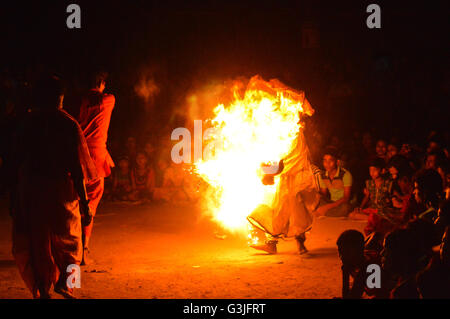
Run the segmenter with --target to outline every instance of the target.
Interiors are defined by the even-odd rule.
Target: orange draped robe
[[[270,206],[266,205],[261,205],[250,214],[247,219],[254,226],[275,238],[282,237],[282,238],[295,237],[301,235],[310,229],[313,221],[313,217],[312,213],[318,204],[320,199],[310,161],[310,154],[301,128],[287,155],[283,158],[284,168],[279,177],[280,178],[274,199]],[[315,112],[304,95],[304,92],[293,93],[297,94],[297,99],[303,101],[302,106],[305,114],[310,116]]]
[[[87,195],[90,201],[89,205],[92,213],[95,216],[97,208],[103,194],[104,188],[104,178],[111,174],[111,167],[114,167],[114,163],[106,147],[107,137],[110,120],[115,103],[115,97],[110,94],[100,93],[92,89],[84,98],[80,109],[79,122],[84,134],[89,150],[91,156],[95,164],[98,174],[98,178],[86,184]],[[84,227],[84,233],[86,237],[90,237],[92,230],[93,222],[88,226]]]
[[[15,169],[14,187],[12,193],[11,212],[13,220],[13,254],[23,279],[35,298],[39,297],[39,291],[48,292],[61,273],[65,273],[69,264],[80,264],[82,255],[81,220],[78,195],[74,188],[72,176],[90,180],[96,178],[96,170],[91,158],[81,129],[76,121],[63,110],[51,110],[31,112],[18,130],[14,159]]]

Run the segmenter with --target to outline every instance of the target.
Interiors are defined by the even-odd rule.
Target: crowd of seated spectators
[[[324,150],[322,158],[322,170],[317,171],[318,186],[322,199],[315,213],[319,216],[336,217],[364,221],[365,225],[363,232],[353,229],[343,232],[337,242],[340,257],[342,261],[342,298],[450,298],[450,264],[449,245],[450,207],[449,194],[450,184],[449,155],[445,138],[440,137],[436,132],[432,132],[424,146],[406,142],[399,144],[394,139],[389,142],[380,138],[373,145],[371,134],[362,135],[361,147],[350,151],[334,139]],[[371,264],[379,265],[381,270],[381,284],[379,288],[368,288],[366,281],[370,274],[366,267]]]
[[[165,147],[156,146],[152,141],[147,140],[142,143],[138,143],[136,137],[128,137],[124,145],[119,145],[114,153],[119,154],[113,157],[115,164],[112,174],[105,182],[105,200],[134,203],[138,203],[158,202],[156,203],[168,202],[177,205],[196,203],[199,197],[198,186],[198,180],[195,179],[190,172],[190,166],[182,164],[175,164],[170,157],[170,150]]]

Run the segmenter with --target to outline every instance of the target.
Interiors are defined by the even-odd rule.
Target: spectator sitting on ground
[[[160,159],[158,166],[162,173],[163,171],[162,179],[161,183],[159,187],[155,187],[154,195],[154,199],[161,201],[170,202],[174,204],[183,204],[189,201],[189,197],[186,192],[184,188],[185,184],[185,176],[186,172],[183,170],[183,166],[180,164],[176,164],[171,161],[169,165],[164,161]]]
[[[391,197],[392,199],[392,187],[393,183],[392,180],[384,178],[381,174],[384,166],[384,163],[381,157],[372,161],[369,165],[369,171],[371,179],[366,181],[366,186],[364,190],[365,196],[361,204],[350,216],[351,217],[357,219],[363,218],[368,215],[368,223],[365,229],[366,236],[376,231],[384,234],[391,229],[393,222],[387,214],[388,210],[386,209],[392,207]]]
[[[431,152],[426,155],[424,166],[425,169],[432,169],[437,171],[440,166],[442,162],[442,157],[444,157],[436,152]]]
[[[342,262],[342,299],[360,299],[364,293],[366,272],[366,261],[364,257],[364,237],[358,230],[345,230],[339,237],[337,241],[339,256]],[[353,284],[350,288],[350,277],[353,277]]]
[[[414,187],[412,177],[410,171],[406,170],[407,171],[400,171],[396,182],[398,186],[398,190],[394,190],[392,201],[393,207],[399,209],[399,215],[398,215],[400,223],[406,223],[411,217],[408,212],[410,212],[413,206],[414,210],[418,210],[417,205],[414,199],[413,193]]]
[[[413,150],[410,144],[408,143],[403,143],[401,148],[399,154],[400,155],[404,156],[407,160],[412,170],[413,169],[415,171],[420,168],[420,164],[417,158],[416,157],[417,154]]]
[[[426,149],[426,153],[428,154],[433,153],[443,153],[446,158],[449,158],[449,153],[443,142],[441,138],[437,136],[437,132],[432,132],[430,133],[430,137],[428,140],[428,144]]]
[[[337,241],[339,256],[342,262],[342,299],[359,299],[363,297],[364,292],[369,296],[373,296],[376,298],[388,297],[388,290],[386,290],[387,285],[383,283],[381,289],[379,288],[369,289],[366,284],[368,275],[367,270],[368,265],[373,264],[381,265],[381,261],[378,254],[374,254],[365,251],[365,240],[363,234],[356,230],[345,230],[339,237]],[[353,283],[350,288],[350,277]],[[385,276],[381,276],[382,280]]]
[[[387,145],[386,161],[388,162],[395,156],[399,153],[399,150],[396,144],[391,143]]]
[[[441,177],[443,181],[443,186],[445,190],[447,184],[446,181],[446,176],[449,170],[449,160],[447,159],[446,158],[444,153],[432,152],[427,154],[425,161],[424,168],[427,169],[432,169],[438,172]]]
[[[185,179],[186,177],[186,173],[183,169],[183,165],[172,162],[169,166],[165,171],[163,181],[163,189],[166,194],[167,200],[175,204],[184,204],[189,201],[189,196],[184,188],[186,183]]]
[[[379,139],[376,144],[375,150],[376,154],[376,158],[378,158],[382,159],[385,163],[388,161],[387,150],[387,144],[385,140],[381,139]]]
[[[396,180],[400,171],[404,172],[408,171],[408,172],[412,170],[408,164],[408,161],[404,156],[400,155],[396,155],[392,157],[391,157],[389,161],[386,166],[387,169],[391,179]]]
[[[390,179],[394,182],[392,187],[393,193],[392,201],[393,207],[403,210],[410,197],[412,193],[413,187],[411,176],[412,176],[412,170],[408,164],[408,160],[401,155],[396,155],[391,158],[387,165],[388,170]]]
[[[111,194],[112,199],[115,200],[127,201],[132,191],[132,183],[130,167],[130,162],[128,157],[124,156],[119,158],[118,163],[118,168],[114,170],[113,177],[113,188]]]
[[[369,208],[382,208],[390,206],[390,197],[392,190],[392,181],[383,177],[382,173],[384,169],[384,164],[381,158],[372,161],[369,165],[369,174],[371,179],[367,180],[365,184],[365,194],[366,196],[361,204],[361,208],[364,208],[367,203]]]
[[[154,171],[148,164],[148,160],[145,154],[139,151],[136,156],[136,162],[134,166],[131,170],[132,189],[132,193],[129,195],[129,199],[135,201],[150,201],[152,198],[155,185],[155,175]]]
[[[442,184],[442,180],[439,174],[434,170],[430,169],[426,169],[426,170],[419,172],[415,179],[414,188],[414,194],[415,200],[418,204],[422,204],[426,210],[413,217],[418,218],[424,218],[434,222],[437,217],[437,213],[440,201],[444,199],[444,196]]]
[[[326,149],[323,158],[323,165],[325,170],[321,175],[319,180],[321,199],[319,206],[315,212],[318,216],[339,217],[346,217],[350,211],[350,202],[352,182],[352,177],[349,171],[338,165],[338,158],[336,149],[330,147]]]
[[[409,158],[412,152],[410,144],[406,142],[402,143],[399,153],[399,155],[401,155],[407,158]]]

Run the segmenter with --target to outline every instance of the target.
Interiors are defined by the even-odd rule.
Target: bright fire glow
[[[195,163],[195,172],[210,185],[210,190],[205,193],[206,205],[214,220],[218,222],[228,230],[248,232],[248,223],[246,217],[260,204],[271,204],[279,179],[275,177],[275,184],[268,186],[262,184],[262,163],[270,163],[277,162],[288,154],[301,127],[300,116],[304,111],[302,105],[304,98],[304,94],[290,89],[277,80],[265,81],[258,76],[254,76],[249,82],[244,92],[239,92],[237,85],[234,94],[234,100],[226,105],[220,104],[214,110],[214,118],[210,120],[210,124],[214,129],[215,134],[210,138],[209,143],[214,143],[214,156],[202,160]]]

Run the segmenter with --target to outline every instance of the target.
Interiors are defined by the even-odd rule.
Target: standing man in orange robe
[[[108,130],[111,116],[115,103],[115,95],[103,93],[106,85],[107,73],[103,72],[98,72],[92,78],[91,88],[86,96],[83,98],[78,119],[86,140],[90,154],[96,166],[98,178],[86,184],[86,188],[89,200],[89,207],[95,217],[97,207],[103,194],[104,188],[104,178],[111,174],[111,167],[114,167],[114,163],[106,147]],[[87,256],[89,252],[88,246],[92,231],[93,223],[93,219],[89,226],[83,227],[83,259],[81,265],[86,265],[89,261]]]
[[[35,298],[51,298],[50,292],[52,285],[55,292],[67,298],[74,298],[73,289],[68,283],[70,267],[79,265],[82,258],[82,225],[88,225],[91,221],[85,183],[96,178],[96,169],[91,159],[80,125],[62,107],[64,94],[61,82],[57,77],[44,77],[33,86],[34,102],[31,109],[22,120],[16,132],[11,164],[11,187],[11,214],[13,222],[13,229],[12,233],[13,245],[12,251],[21,276]]]

